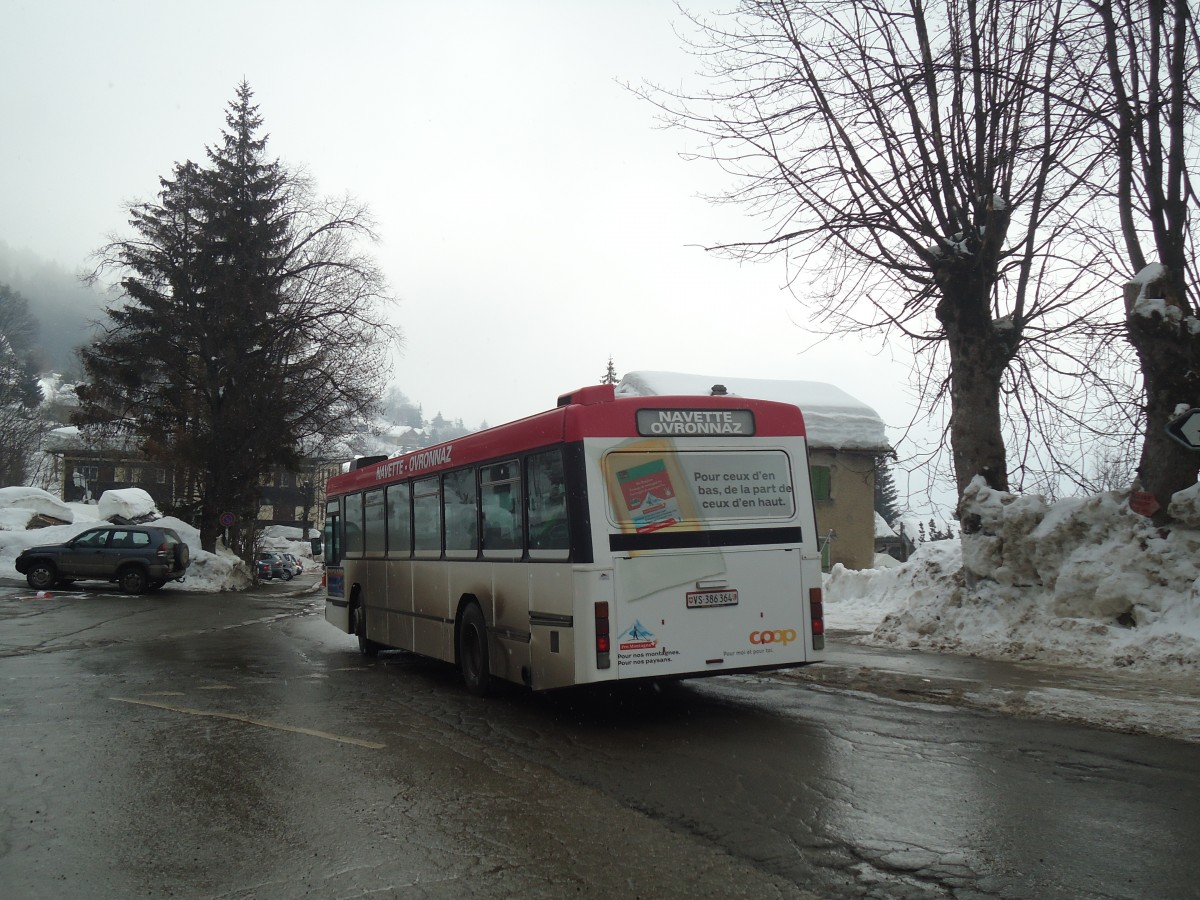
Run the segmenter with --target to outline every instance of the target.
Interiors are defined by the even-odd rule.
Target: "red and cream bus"
[[[542,690],[582,684],[768,670],[820,661],[824,642],[821,570],[802,413],[793,405],[723,395],[695,396],[616,398],[612,385],[595,385],[561,397],[555,409],[398,457],[365,461],[328,481],[325,535],[327,621],[358,638],[364,654],[395,647],[459,665],[469,690],[482,695],[497,678]]]

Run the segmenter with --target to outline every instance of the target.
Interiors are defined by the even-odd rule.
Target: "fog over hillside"
[[[29,302],[29,308],[39,327],[35,341],[38,368],[44,371],[55,371],[65,374],[78,374],[79,368],[74,349],[89,339],[94,323],[102,318],[106,299],[100,289],[87,286],[81,280],[82,271],[72,272],[55,262],[43,259],[28,251],[16,249],[0,239],[0,283],[6,284],[19,293]]]

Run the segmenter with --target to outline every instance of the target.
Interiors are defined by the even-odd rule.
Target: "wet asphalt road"
[[[593,897],[1200,897],[1200,862],[1191,850],[1200,840],[1200,746],[903,699],[787,677],[711,679],[655,688],[534,695],[513,687],[486,701],[467,696],[452,668],[398,653],[363,661],[350,639],[325,624],[309,577],[242,595],[201,595],[170,591],[128,598],[98,587],[38,600],[14,579],[0,581],[0,897]]]

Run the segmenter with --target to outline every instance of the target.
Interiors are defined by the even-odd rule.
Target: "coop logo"
[[[793,629],[782,629],[778,630],[767,630],[750,632],[750,641],[753,645],[776,644],[780,644],[785,646],[797,639],[797,632]]]

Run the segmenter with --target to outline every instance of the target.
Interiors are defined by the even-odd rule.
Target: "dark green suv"
[[[189,562],[189,548],[173,529],[153,526],[126,525],[106,525],[88,529],[65,543],[32,547],[22,551],[15,561],[16,570],[25,575],[31,588],[39,590],[68,585],[77,580],[103,580],[117,583],[125,593],[136,594],[160,588],[168,581],[183,581]]]

